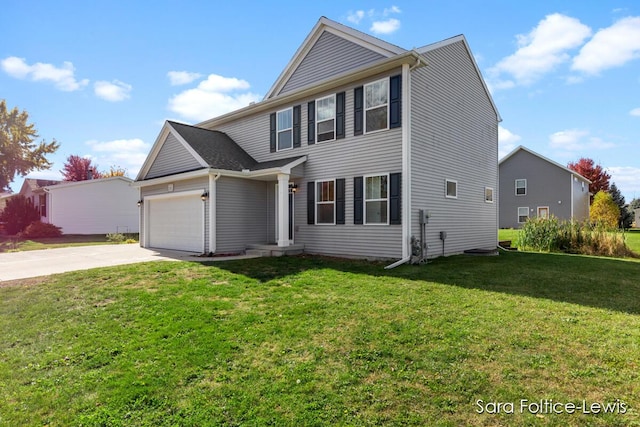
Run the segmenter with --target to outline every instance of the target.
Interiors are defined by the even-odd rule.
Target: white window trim
[[[494,202],[494,189],[491,187],[485,187],[484,194],[485,203],[489,203],[493,204]],[[487,200],[487,190],[491,190],[491,200]]]
[[[546,209],[547,211],[547,218],[545,219],[549,219],[551,215],[550,209],[549,206],[537,206],[536,214],[537,218],[541,218],[540,215],[540,210],[542,209]]]
[[[322,97],[315,100],[315,114],[316,120],[314,125],[315,127],[315,143],[324,143],[334,141],[336,140],[337,105],[336,94],[326,96]],[[319,138],[318,125],[321,123],[332,119],[326,119],[322,121],[318,120],[318,101],[322,100],[328,98],[334,98],[334,104],[333,119],[334,123],[333,130],[334,135],[333,139],[323,140],[325,141],[319,141],[318,136]]]
[[[453,199],[457,199],[458,197],[458,182],[457,180],[445,179],[445,186],[444,190],[445,198]],[[455,183],[456,191],[456,192],[455,196],[448,195],[447,190],[448,192],[448,183]]]
[[[331,178],[329,179],[322,179],[316,180],[314,185],[315,197],[315,207],[314,205],[315,213],[315,225],[326,226],[336,225],[336,178]],[[320,202],[319,199],[318,188],[317,184],[323,182],[333,182],[334,186],[334,198],[332,202]],[[333,204],[333,223],[319,223],[318,220],[319,215],[318,214],[318,204]]]
[[[527,219],[530,218],[530,214],[529,207],[518,207],[517,210],[517,222],[518,224],[522,224],[526,222],[527,221],[521,222],[520,219],[520,209],[526,209],[527,211]]]
[[[389,173],[379,173],[377,174],[372,174],[364,175],[363,178],[363,225],[378,226],[382,226],[389,225],[390,215],[390,178]],[[381,176],[386,176],[387,180],[387,197],[378,199],[366,199],[366,184],[367,178],[372,177],[378,177]],[[380,201],[387,201],[387,219],[386,223],[367,223],[366,219],[367,207],[367,201],[371,202]]]
[[[381,79],[368,83],[363,86],[363,134],[372,134],[378,132],[389,130],[390,112],[390,82],[389,76],[385,78]],[[386,104],[382,104],[375,107],[369,108],[367,110],[366,101],[366,89],[367,87],[386,80],[387,82],[387,100]],[[379,129],[372,131],[367,131],[367,111],[370,110],[383,107],[381,105],[385,105],[387,109],[387,115],[386,128]]]
[[[294,138],[293,131],[293,107],[290,107],[276,112],[276,152],[289,150],[293,149],[294,142],[293,139]],[[278,115],[286,111],[291,111],[291,128],[279,129],[278,124]],[[291,130],[291,147],[285,148],[280,148],[280,141],[279,136],[281,132],[288,131],[286,130]]]
[[[526,196],[527,194],[527,179],[516,179],[514,183],[515,189],[515,195],[518,196]],[[522,194],[518,194],[518,184],[517,186],[518,181],[524,181],[524,193]]]

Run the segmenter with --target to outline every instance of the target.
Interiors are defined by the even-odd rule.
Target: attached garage
[[[203,253],[204,249],[204,229],[205,225],[204,204],[200,197],[202,190],[197,190],[146,197],[144,201],[145,205],[145,247],[179,250]]]

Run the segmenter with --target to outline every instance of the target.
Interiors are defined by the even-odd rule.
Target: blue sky
[[[166,119],[194,123],[241,107],[264,96],[319,18],[324,16],[407,49],[418,47],[460,34],[465,34],[503,119],[499,130],[501,156],[521,144],[562,164],[588,156],[607,169],[627,200],[640,196],[640,4],[636,1],[463,1],[269,2],[157,1],[153,2],[95,1],[3,1],[0,25],[4,32],[0,46],[0,98],[6,99],[8,106],[26,110],[44,140],[57,139],[61,145],[50,171],[35,172],[28,176],[56,179],[67,155],[89,156],[104,170],[113,165],[125,168],[134,178]],[[12,186],[17,192],[22,181],[19,177]]]

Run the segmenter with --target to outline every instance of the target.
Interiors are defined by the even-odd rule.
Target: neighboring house
[[[634,217],[634,227],[639,228],[640,228],[640,208],[638,208],[632,211],[634,214],[633,219]]]
[[[48,208],[46,221],[62,228],[63,234],[90,234],[125,233],[138,233],[139,227],[138,189],[131,187],[132,180],[125,177],[112,177],[73,182],[63,182],[44,187],[43,191],[47,194],[47,204]]]
[[[324,18],[320,19],[262,101],[192,126],[166,121],[134,184],[140,188],[141,246],[201,252],[227,253],[245,250],[250,244],[273,243],[283,250],[302,248],[308,253],[367,258],[399,258],[403,263],[411,257],[411,237],[421,237],[420,209],[429,211],[426,238],[430,256],[459,253],[469,249],[497,247],[498,123],[501,119],[463,35],[413,50],[406,50]],[[446,232],[446,241],[440,240],[441,232]]]
[[[15,194],[8,192],[4,192],[0,193],[0,212],[1,214],[6,205],[6,203],[11,197],[15,195]]]
[[[500,186],[499,219],[500,228],[518,228],[529,218],[538,217],[547,218],[552,215],[560,219],[583,221],[589,218],[589,187],[590,181],[576,172],[525,147],[520,146],[500,160],[499,165]]]
[[[54,186],[60,183],[62,181],[30,178],[25,178],[18,194],[19,194],[30,200],[40,213],[42,223],[43,222],[49,222],[48,217],[49,213],[48,208],[48,204],[49,200],[45,192],[44,188]]]

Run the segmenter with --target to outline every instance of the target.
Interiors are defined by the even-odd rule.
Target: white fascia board
[[[175,129],[170,123],[167,123],[168,127],[170,128],[171,132],[176,138],[183,146],[198,162],[202,167],[208,167],[209,165],[191,146]]]
[[[79,186],[112,181],[120,180],[124,181],[128,184],[132,184],[133,180],[127,177],[121,176],[117,176],[115,177],[111,177],[95,179],[79,181],[67,182],[62,182],[58,184],[44,187],[41,188],[48,192],[52,190],[62,189],[72,187]]]
[[[167,121],[165,121],[161,130],[144,162],[135,180],[136,181],[142,180],[149,170],[151,166],[155,160],[166,138],[171,130],[170,129]]]

